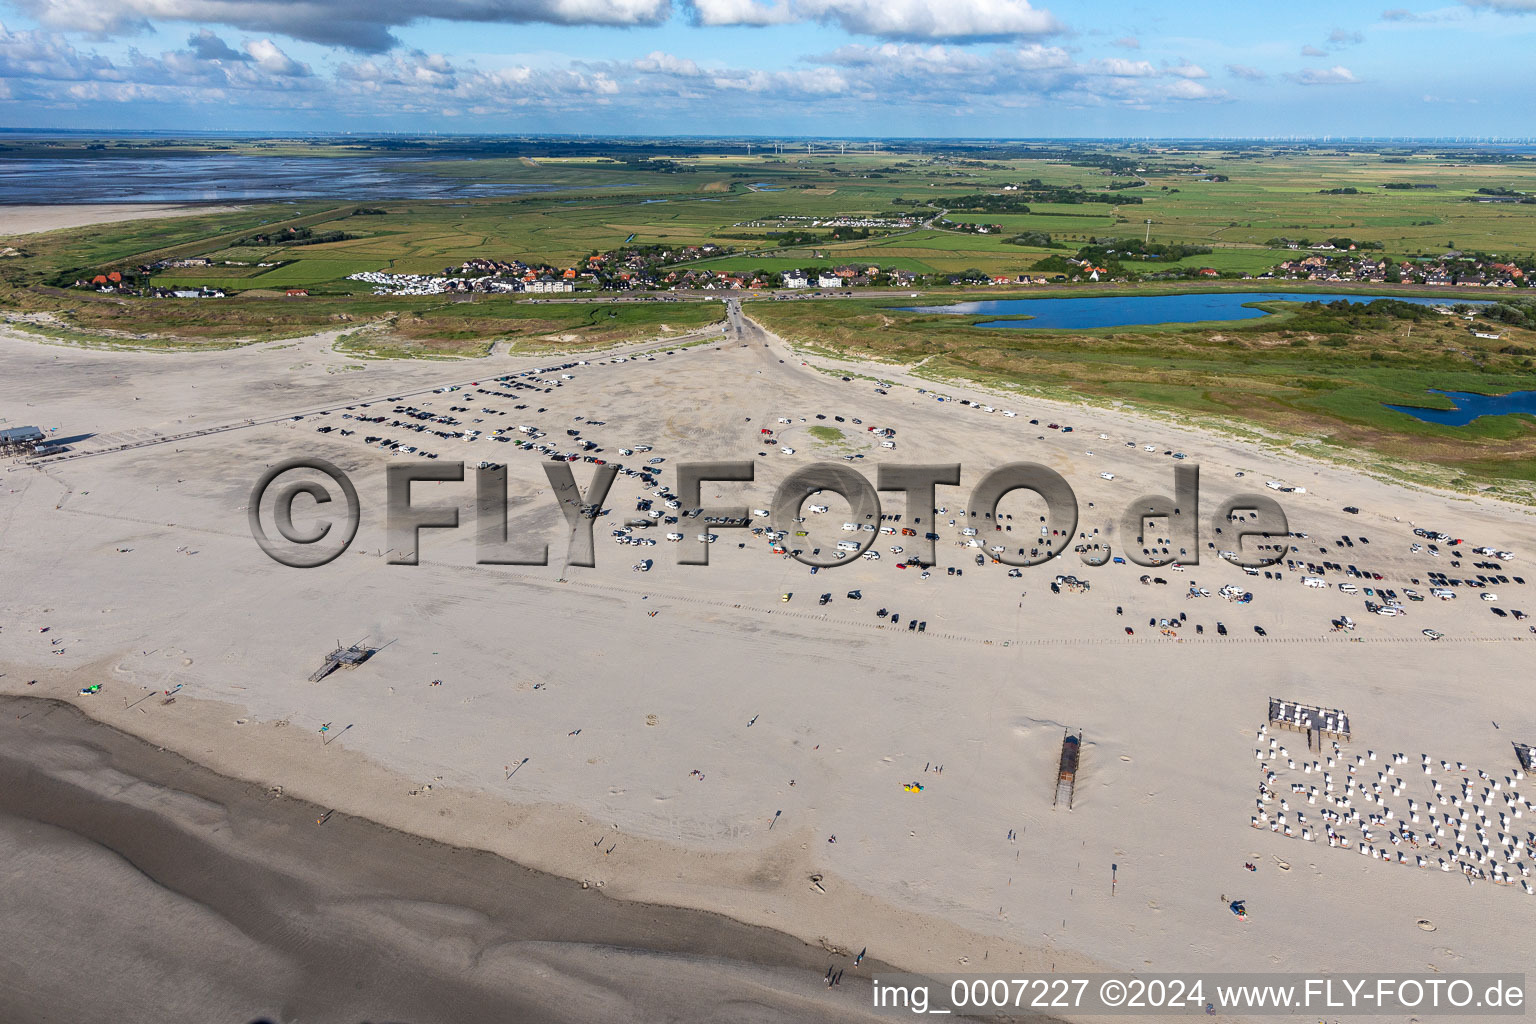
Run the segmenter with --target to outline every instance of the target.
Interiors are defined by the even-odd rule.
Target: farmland
[[[725,255],[704,265],[724,270],[783,269],[809,262],[869,262],[936,275],[978,268],[989,274],[1021,274],[1054,249],[1007,243],[1016,234],[1048,235],[1067,252],[1093,238],[1140,237],[1210,246],[1211,255],[1181,262],[1252,274],[1275,264],[1287,253],[1265,243],[1277,238],[1318,240],[1339,235],[1382,245],[1385,256],[1400,257],[1457,247],[1512,255],[1536,252],[1536,205],[1468,202],[1481,187],[1536,191],[1536,163],[1476,163],[1425,153],[1214,150],[1196,148],[1128,151],[1119,155],[1146,165],[1136,187],[1120,190],[1139,204],[1033,202],[1028,213],[954,214],[954,219],[996,224],[1002,233],[975,234],[935,227],[870,233],[872,237],[779,249],[767,230],[741,227],[755,220],[905,214],[926,219],[939,214],[946,198],[1031,180],[1093,194],[1125,176],[1060,158],[1000,158],[986,155],[810,154],[758,157],[704,152],[667,157],[664,172],[648,168],[655,161],[524,159],[424,160],[411,166],[435,175],[544,191],[462,200],[399,200],[380,204],[384,214],[358,218],[347,205],[318,202],[258,205],[237,213],[82,229],[29,239],[27,257],[4,267],[8,282],[45,279],[172,254],[251,264],[202,274],[188,268],[162,273],[165,285],[267,288],[303,287],[341,295],[358,289],[345,277],[362,269],[425,274],[476,256],[569,266],[586,255],[625,245],[722,245],[755,255]],[[350,235],[342,240],[307,246],[230,247],[240,236],[281,223]],[[1385,189],[1387,183],[1433,187]]]
[[[723,146],[564,156],[554,144],[529,155],[430,153],[409,165],[413,171],[508,193],[455,198],[250,203],[239,210],[71,229],[7,240],[17,252],[0,261],[0,307],[18,315],[48,314],[67,336],[225,344],[332,330],[342,350],[364,356],[481,356],[493,347],[584,349],[630,339],[675,336],[721,319],[718,295],[681,292],[668,302],[612,302],[579,273],[573,302],[506,295],[380,295],[350,275],[365,271],[428,275],[477,259],[586,271],[590,256],[645,245],[680,253],[670,269],[744,276],[842,264],[922,274],[924,302],[977,295],[936,281],[966,272],[1014,277],[1097,240],[1134,238],[1206,247],[1211,251],[1133,266],[1138,271],[1207,268],[1230,279],[1196,287],[1280,288],[1280,282],[1238,281],[1299,254],[1287,245],[1344,236],[1393,261],[1463,249],[1517,261],[1536,256],[1536,202],[1536,159],[1408,148],[1146,146],[1133,149],[1010,145],[895,152],[754,154]],[[1383,409],[1383,402],[1422,404],[1428,387],[1496,393],[1532,387],[1530,332],[1513,328],[1499,341],[1474,340],[1460,322],[1409,325],[1381,317],[1324,323],[1291,307],[1259,322],[1069,332],[984,330],[967,319],[894,312],[911,298],[906,289],[885,299],[873,291],[837,302],[749,302],[747,313],[798,345],[904,365],[922,364],[924,374],[1246,424],[1281,438],[1421,465],[1439,482],[1536,481],[1536,432],[1528,417],[1491,417],[1464,428],[1435,427]],[[228,298],[182,300],[99,294],[71,286],[83,276],[158,262],[149,283],[171,289],[219,288]],[[283,152],[312,158],[320,174],[329,159],[367,160],[368,155],[294,141]],[[1189,282],[1106,284],[1073,287],[1139,293],[1191,289]],[[872,218],[877,226],[836,238],[815,220]],[[997,197],[998,212],[972,212],[977,195]],[[1009,200],[1006,185],[1047,197],[1044,201]],[[969,196],[967,212],[946,213],[946,202]],[[1443,296],[1495,297],[1487,291],[1441,290]],[[263,244],[288,236],[315,244]]]

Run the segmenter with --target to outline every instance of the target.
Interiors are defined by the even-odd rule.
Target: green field
[[[1007,245],[1006,237],[1025,232],[1049,234],[1069,252],[1093,238],[1146,237],[1167,241],[1211,245],[1217,250],[1200,264],[1241,272],[1262,271],[1287,255],[1263,244],[1274,237],[1321,239],[1337,235],[1384,244],[1386,256],[1440,252],[1449,246],[1523,255],[1536,251],[1536,205],[1465,203],[1480,186],[1536,190],[1536,162],[1489,164],[1453,161],[1427,153],[1404,157],[1368,152],[1283,151],[1261,157],[1217,150],[1135,150],[1148,166],[1194,162],[1229,181],[1199,181],[1189,173],[1144,173],[1145,186],[1123,191],[1143,199],[1140,205],[1036,202],[1027,214],[954,212],[951,219],[1001,225],[1001,236],[925,228],[774,252],[765,231],[738,226],[774,218],[913,214],[935,216],[947,197],[983,192],[1005,182],[1038,179],[1049,185],[1100,191],[1109,179],[1106,172],[1053,159],[966,159],[872,154],[749,158],[704,152],[672,158],[687,173],[657,173],[634,161],[501,158],[423,161],[418,167],[433,174],[554,189],[487,199],[386,202],[384,216],[352,217],[348,206],[315,202],[267,204],[236,213],[102,226],[27,238],[27,256],[4,262],[3,277],[11,285],[127,266],[165,252],[247,262],[291,261],[279,269],[166,274],[166,283],[246,279],[250,287],[350,291],[346,276],[361,269],[430,274],[475,255],[569,266],[591,253],[633,243],[677,246],[712,242],[758,253],[699,264],[727,269],[782,269],[815,261],[875,263],[927,273],[951,273],[975,267],[990,274],[1018,274],[1052,250]],[[358,237],[312,246],[234,247],[243,235],[281,221]],[[1434,184],[1434,189],[1389,191],[1379,187],[1387,182]],[[781,191],[749,191],[746,181],[773,181]],[[1323,195],[1320,189],[1356,187],[1359,195]]]
[[[522,143],[499,141],[461,159],[422,160],[416,170],[483,183],[544,187],[489,198],[368,202],[383,214],[357,214],[353,203],[311,201],[255,204],[238,211],[95,226],[3,240],[17,251],[0,259],[0,309],[54,314],[64,334],[111,344],[148,334],[172,346],[220,344],[335,329],[348,352],[427,357],[478,354],[498,343],[534,350],[591,348],[621,340],[674,335],[721,318],[719,302],[645,303],[525,302],[502,296],[380,296],[346,276],[365,270],[434,274],[474,257],[583,268],[587,255],[634,245],[718,245],[730,251],[668,268],[750,273],[839,264],[872,265],[938,277],[969,271],[1014,276],[1096,240],[1144,238],[1212,247],[1176,263],[1126,263],[1142,274],[1177,265],[1253,276],[1298,253],[1269,241],[1350,237],[1396,259],[1460,248],[1522,259],[1536,255],[1536,204],[1468,202],[1482,188],[1536,193],[1536,158],[1435,152],[1433,148],[1214,147],[1208,146],[951,147],[915,152],[748,156],[739,149],[669,144],[653,160],[640,145],[563,158],[556,143],[540,143],[529,156],[507,154]],[[1498,343],[1473,340],[1463,326],[1362,322],[1341,328],[1291,313],[1262,322],[1071,333],[977,330],[961,318],[895,313],[881,307],[911,302],[904,290],[885,301],[750,303],[749,313],[806,347],[925,366],[923,372],[1096,401],[1119,401],[1257,427],[1346,455],[1413,462],[1438,481],[1536,480],[1536,425],[1527,417],[1502,417],[1453,431],[1383,410],[1382,402],[1419,403],[1429,387],[1496,392],[1536,386],[1530,357],[1536,341],[1513,329]],[[1033,180],[1058,191],[1022,210],[950,212],[952,221],[999,225],[1000,232],[977,234],[927,224],[838,241],[810,221],[835,217],[936,218],[958,199]],[[69,287],[76,278],[185,257],[208,257],[215,266],[160,270],[155,285],[225,288],[227,300],[164,300],[100,295]],[[351,236],[308,246],[250,244],[252,236],[290,226]],[[320,157],[375,150],[293,140],[259,150]],[[1305,284],[1230,280],[1209,286],[1305,291]],[[783,246],[768,231],[821,231],[818,240]],[[1010,245],[1009,237],[1049,234],[1052,247]],[[1133,293],[1190,289],[1190,283],[1142,284]],[[1140,204],[1058,200],[1134,195]],[[963,292],[929,287],[925,302]],[[1110,181],[1140,180],[1134,189],[1108,190]],[[772,182],[779,191],[754,191],[748,182]],[[288,288],[307,288],[309,298],[284,298]],[[440,156],[474,148],[454,142]],[[1435,187],[1385,189],[1387,182]]]
[[[1344,323],[1308,314],[1297,304],[1273,303],[1276,315],[1257,321],[1072,331],[983,329],[973,325],[999,317],[911,313],[896,310],[899,300],[850,299],[834,303],[750,302],[746,312],[777,333],[811,349],[906,365],[923,361],[923,373],[937,380],[972,380],[1028,395],[1123,402],[1152,411],[1186,413],[1242,429],[1253,428],[1355,457],[1379,458],[1378,467],[1388,471],[1416,464],[1431,467],[1436,482],[1461,486],[1536,482],[1536,420],[1526,416],[1486,417],[1460,429],[1427,423],[1385,408],[1385,404],[1447,406],[1429,388],[1497,394],[1536,386],[1532,357],[1500,350],[1536,351],[1536,331],[1513,331],[1500,341],[1475,339],[1453,318],[1411,324],[1375,317]]]

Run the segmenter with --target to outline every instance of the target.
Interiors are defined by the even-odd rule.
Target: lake
[[[421,158],[371,157],[298,157],[203,154],[170,157],[81,157],[0,159],[0,204],[37,205],[335,198],[350,201],[394,199],[463,198],[525,193],[551,187],[542,185],[491,183],[420,171]]]
[[[1391,298],[1415,304],[1440,305],[1466,301],[1456,298],[1426,298],[1389,295],[1367,295],[1249,292],[1209,292],[1184,294],[988,300],[927,307],[900,307],[904,311],[966,315],[1028,315],[1034,318],[1027,321],[999,321],[977,324],[981,327],[1020,329],[1081,329],[1255,319],[1269,314],[1245,304],[1266,301],[1368,302],[1376,298]]]
[[[1452,426],[1464,426],[1481,417],[1514,414],[1536,415],[1536,391],[1522,391],[1496,396],[1432,389],[1429,393],[1449,397],[1456,408],[1448,410],[1409,406],[1387,405],[1389,409],[1407,414],[1422,421]]]

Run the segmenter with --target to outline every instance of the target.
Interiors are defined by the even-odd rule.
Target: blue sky
[[[420,0],[0,0],[0,126],[30,128],[520,132],[929,137],[1536,136],[1522,98],[1532,94],[1536,0],[1455,0],[1398,7],[1300,0],[1281,5],[1193,0],[1180,3],[1062,0]]]

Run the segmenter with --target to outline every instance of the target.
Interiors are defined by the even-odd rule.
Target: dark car
[[[825,593],[820,597],[819,604],[822,605],[827,605],[832,599],[832,595],[829,593]]]
[[[1350,514],[1354,514],[1358,515],[1360,511],[1358,507],[1350,506],[1343,507],[1343,511]]]
[[[852,600],[862,600],[862,593],[858,590],[852,590],[846,593],[846,598]]]
[[[1216,627],[1219,635],[1225,636],[1228,632],[1227,629],[1223,623],[1218,622]]]
[[[1260,636],[1268,636],[1265,630],[1262,626],[1256,625],[1253,627],[1255,633]]]

